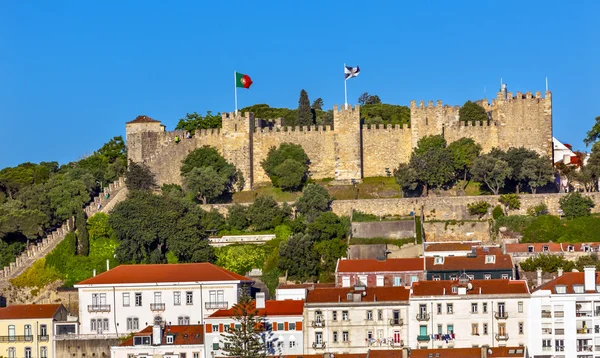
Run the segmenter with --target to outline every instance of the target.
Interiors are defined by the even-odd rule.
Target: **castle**
[[[511,94],[504,86],[490,105],[486,99],[479,102],[488,113],[489,121],[468,124],[459,120],[459,106],[442,105],[442,101],[416,104],[416,100],[410,102],[411,118],[409,126],[391,125],[360,125],[360,106],[346,108],[334,106],[333,126],[309,126],[276,128],[265,125],[265,121],[255,119],[253,113],[223,113],[222,129],[198,130],[192,138],[186,138],[183,132],[167,132],[160,122],[145,116],[140,116],[126,124],[126,135],[129,161],[147,164],[155,175],[158,184],[172,183],[181,184],[180,169],[182,160],[193,150],[206,145],[214,147],[243,173],[245,180],[245,189],[251,189],[254,185],[270,182],[261,165],[270,148],[286,142],[298,144],[304,148],[310,160],[309,173],[313,179],[333,178],[337,182],[346,183],[366,177],[385,176],[401,163],[407,163],[418,140],[428,135],[443,135],[449,143],[464,137],[471,138],[482,146],[484,153],[496,147],[506,150],[510,147],[526,147],[552,159],[552,105],[551,92],[547,91],[544,98],[539,91],[534,96],[531,92]],[[173,140],[177,135],[181,139],[178,144]]]

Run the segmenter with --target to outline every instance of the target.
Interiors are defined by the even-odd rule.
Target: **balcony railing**
[[[498,319],[507,319],[508,317],[508,313],[506,312],[495,312],[495,318]]]
[[[505,334],[496,334],[496,336],[495,336],[497,341],[506,341],[510,338],[509,337],[508,333],[503,333]]]
[[[0,342],[4,343],[9,342],[33,342],[33,335],[12,335],[10,336],[0,336]]]
[[[594,312],[594,316],[600,316],[600,310],[596,309]]]
[[[542,349],[542,351],[552,351],[552,347],[550,346],[543,346]]]
[[[222,302],[206,302],[205,304],[205,308],[208,309],[227,309],[228,307],[228,302],[224,301]]]
[[[555,346],[555,351],[558,352],[563,352],[564,350],[564,346],[562,346],[558,345],[560,346]]]
[[[542,311],[541,314],[541,318],[552,318],[552,315],[550,311]]]
[[[311,322],[312,327],[325,327],[325,321],[323,320],[316,320]]]
[[[576,332],[578,333],[576,334],[590,334],[592,333],[592,329],[590,328],[577,328]]]
[[[416,315],[416,319],[419,321],[428,321],[430,320],[430,316],[429,313],[419,313]]]
[[[594,348],[590,345],[583,345],[581,346],[577,346],[577,352],[592,352],[592,348]]]
[[[595,345],[594,348],[595,351],[600,351],[600,345]]]
[[[47,342],[49,340],[49,336],[47,335],[38,335],[38,341],[45,342]]]
[[[592,317],[592,311],[576,311],[576,317]]]
[[[88,305],[88,312],[110,312],[111,310],[111,305]]]
[[[325,349],[326,346],[325,342],[319,342],[321,343],[314,342],[312,345],[313,349]]]
[[[428,335],[418,335],[417,337],[417,341],[422,342],[426,341],[430,341],[430,336]]]
[[[402,326],[403,324],[403,320],[399,318],[397,319],[390,319],[389,324],[392,326]]]
[[[164,311],[165,309],[165,303],[151,303],[150,305],[150,309],[153,311]]]

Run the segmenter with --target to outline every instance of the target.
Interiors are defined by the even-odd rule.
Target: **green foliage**
[[[156,187],[156,183],[154,174],[150,171],[149,167],[144,164],[134,163],[136,162],[130,162],[127,172],[125,173],[126,185],[129,190],[151,190]]]
[[[413,152],[410,161],[409,166],[414,169],[417,178],[424,188],[424,194],[427,195],[429,188],[440,187],[450,182],[454,176],[453,160],[450,154],[445,147],[445,139],[441,136],[427,136],[420,139],[417,146]]]
[[[417,143],[417,147],[413,151],[413,155],[422,155],[432,150],[441,150],[446,148],[447,143],[445,139],[442,135],[428,135],[428,136],[421,137]]]
[[[313,102],[312,107],[312,109],[315,110],[322,110],[324,105],[324,102],[322,98],[318,98]]]
[[[335,239],[345,239],[350,230],[350,224],[347,217],[339,217],[335,214],[331,212],[323,212],[311,223],[307,225],[306,231],[310,236],[312,240],[316,242]]]
[[[358,102],[361,106],[368,105],[381,104],[381,101],[378,95],[371,95],[367,92],[364,92],[363,94],[359,96],[358,101]]]
[[[547,254],[541,254],[531,257],[524,261],[520,265],[521,269],[528,272],[535,272],[539,267],[545,272],[550,272],[548,273],[556,272],[560,268],[567,272],[572,270],[575,266],[573,262],[566,260],[563,256],[559,255]]]
[[[562,242],[576,243],[581,242],[596,242],[600,241],[600,217],[583,216],[569,220],[563,220],[562,234],[560,240]]]
[[[216,265],[237,273],[243,275],[247,274],[252,268],[262,268],[268,255],[263,245],[251,245],[231,245],[225,246],[216,250]]]
[[[15,287],[20,288],[41,288],[51,283],[61,279],[61,275],[53,268],[46,268],[46,258],[41,258],[37,260],[19,276],[10,280],[11,284]]]
[[[588,131],[585,139],[584,140],[585,145],[588,146],[593,143],[597,141],[600,137],[600,116],[595,117],[595,122],[592,128]]]
[[[301,195],[296,202],[295,205],[297,212],[305,218],[307,222],[311,222],[322,213],[330,210],[330,206],[332,201],[328,191],[322,186],[315,184],[310,184],[305,187]]]
[[[300,93],[298,110],[297,113],[297,118],[296,125],[303,126],[313,125],[313,112],[312,114],[310,103],[307,92],[303,88]]]
[[[289,143],[281,143],[279,148],[271,147],[266,157],[260,164],[270,178],[275,187],[280,187],[285,190],[289,190],[300,189],[306,180],[307,176],[309,159],[301,145]]]
[[[474,160],[471,172],[475,180],[486,184],[489,189],[496,195],[498,195],[499,191],[504,187],[506,182],[512,171],[507,162],[494,156],[493,154],[487,154],[479,157]]]
[[[459,120],[467,122],[473,122],[488,121],[488,116],[484,108],[476,102],[472,102],[469,100],[459,109]]]
[[[520,198],[518,195],[514,194],[504,194],[499,196],[499,202],[503,205],[505,209],[505,213],[508,213],[509,210],[515,210],[520,209],[521,201],[520,203]]]
[[[595,205],[592,199],[588,197],[583,196],[578,192],[571,192],[560,199],[559,203],[564,215],[567,219],[571,219],[590,215],[591,210]]]
[[[276,236],[277,239],[286,240],[287,240],[292,233],[292,232],[291,228],[287,225],[277,225],[279,226],[275,227],[274,232]]]
[[[246,292],[240,296],[237,304],[233,306],[234,328],[227,331],[221,334],[221,342],[223,346],[223,350],[226,356],[244,358],[260,358],[265,357],[265,353],[264,344],[261,336],[263,332],[262,324],[263,320],[252,302],[252,299]]]
[[[216,208],[212,208],[209,212],[201,212],[200,216],[201,220],[201,225],[205,230],[216,231],[222,230],[226,228],[227,223],[225,218]]]
[[[547,205],[544,203],[540,203],[527,209],[527,214],[531,216],[535,216],[546,215],[549,213]]]
[[[87,228],[86,216],[82,209],[76,216],[76,224],[77,234],[76,232],[77,240],[77,251],[78,255],[87,256],[89,255],[90,248],[89,235]]]
[[[475,160],[479,155],[482,149],[480,145],[474,142],[474,140],[470,138],[462,138],[447,145],[447,149],[450,153],[453,159],[453,165],[457,175],[462,175],[463,179],[467,180],[467,175]]]
[[[388,238],[363,238],[351,237],[349,244],[352,245],[372,245],[377,244],[396,245],[399,249],[406,244],[415,243],[415,238],[394,239]]]
[[[342,257],[346,257],[348,248],[345,240],[334,238],[336,239],[326,240],[320,241],[314,244],[314,251],[320,254],[321,270],[323,272],[334,273],[336,268],[337,260]]]
[[[512,171],[509,177],[517,192],[528,184],[529,178],[525,174],[529,171],[524,171],[524,163],[529,159],[538,159],[540,155],[536,152],[522,147],[517,148],[513,147],[507,150],[503,155],[505,160],[508,164]],[[501,151],[498,155],[502,155]]]
[[[380,104],[365,104],[360,107],[360,111],[361,119],[364,124],[370,125],[379,124],[393,125],[410,126],[410,109],[406,106],[378,103]]]
[[[242,230],[246,229],[249,225],[247,217],[247,207],[243,206],[239,204],[234,204],[229,206],[228,210],[227,223],[230,227],[238,230]]]
[[[476,201],[478,202],[468,204],[467,206],[470,215],[476,215],[480,218],[487,214],[488,210],[491,206],[487,201]]]
[[[380,221],[379,217],[373,214],[368,214],[363,212],[359,210],[354,210],[352,214],[352,221],[355,222],[367,222]]]
[[[496,219],[496,229],[501,227],[505,227],[512,232],[516,232],[520,233],[524,231],[535,219],[534,217],[521,215],[511,215],[509,216],[501,216]]]
[[[266,230],[274,228],[282,223],[285,219],[289,217],[291,213],[290,207],[279,207],[277,203],[272,197],[264,196],[256,198],[253,204],[248,207],[247,214],[248,219],[251,224],[251,228],[255,230]]]
[[[558,217],[549,215],[544,215],[537,217],[521,232],[523,236],[521,242],[557,242],[563,233],[564,230]]]
[[[289,278],[301,281],[309,280],[313,280],[317,277],[319,265],[319,255],[313,249],[313,242],[309,234],[292,234],[287,241],[281,243],[280,250],[280,255],[278,265],[279,269],[287,272]],[[302,258],[300,261],[298,258]]]
[[[209,111],[203,116],[195,112],[191,113],[187,113],[185,117],[179,120],[175,130],[183,130],[188,131],[192,135],[194,135],[197,129],[201,129],[222,128],[222,117],[220,113],[213,115],[211,111]]]
[[[504,216],[504,212],[500,205],[496,205],[498,206],[495,206],[492,212],[492,216],[494,220],[498,220],[500,217]]]
[[[396,183],[400,186],[403,197],[409,191],[414,191],[419,185],[417,171],[412,167],[408,164],[402,162],[393,172]]]
[[[212,202],[217,198],[222,195],[226,188],[229,179],[221,176],[211,167],[195,167],[183,177],[184,183],[184,187],[188,192],[192,193],[204,204]]]
[[[260,118],[270,120],[281,118],[283,118],[283,124],[286,126],[292,126],[296,125],[297,117],[297,109],[279,108],[273,108],[266,104],[258,104],[243,108],[239,111],[244,112],[251,112],[255,114],[255,118]]]
[[[553,181],[555,172],[551,162],[548,158],[542,157],[532,158],[524,160],[522,166],[522,173],[523,181],[529,185],[533,194],[535,194],[538,187],[542,187]]]

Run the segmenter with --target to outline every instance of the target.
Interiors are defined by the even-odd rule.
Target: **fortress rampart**
[[[251,189],[253,185],[270,182],[261,165],[271,147],[287,142],[301,145],[310,159],[310,175],[315,179],[332,178],[342,183],[373,176],[385,176],[387,167],[391,172],[399,163],[408,162],[413,149],[421,138],[428,135],[443,135],[449,143],[464,137],[471,138],[481,145],[485,153],[494,148],[525,147],[552,158],[552,111],[551,92],[546,92],[544,98],[539,91],[534,96],[531,92],[514,94],[503,91],[489,104],[485,99],[480,103],[487,110],[489,120],[483,122],[467,123],[459,120],[459,106],[444,105],[441,101],[427,103],[410,101],[411,119],[409,126],[391,125],[361,125],[359,105],[347,108],[335,106],[333,126],[305,126],[289,127],[273,126],[273,122],[254,118],[253,113],[223,113],[222,129],[198,130],[192,138],[186,138],[184,132],[167,132],[160,122],[145,116],[140,116],[126,125],[128,157],[132,161],[147,164],[155,175],[159,185],[167,183],[181,184],[180,171],[181,161],[193,150],[206,145],[214,147],[243,173],[245,180],[245,189]],[[175,136],[180,137],[180,143],[175,143]]]

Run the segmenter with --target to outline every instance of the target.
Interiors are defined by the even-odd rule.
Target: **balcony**
[[[422,342],[426,342],[430,341],[430,336],[428,335],[418,335],[417,337],[417,341]]]
[[[577,346],[577,352],[592,352],[592,348],[594,348],[590,345],[580,345],[582,346]]]
[[[578,333],[576,334],[590,334],[592,333],[592,329],[590,328],[577,328],[576,332]]]
[[[506,312],[495,312],[494,316],[495,316],[496,319],[507,319],[508,317],[508,313]]]
[[[314,342],[312,345],[313,349],[325,349],[326,346],[325,342],[319,342],[321,343]]]
[[[111,305],[88,305],[88,312],[92,313],[93,312],[110,312],[111,310]]]
[[[1,343],[14,342],[33,342],[33,335],[12,335],[10,336],[0,336],[0,341]]]
[[[564,352],[564,346],[562,346],[558,345],[560,346],[555,346],[555,351],[558,352]]]
[[[165,303],[151,303],[150,305],[150,309],[153,311],[164,311],[165,309]]]
[[[403,324],[403,320],[399,318],[397,319],[390,319],[389,322],[390,326],[402,326]]]
[[[550,311],[542,311],[541,314],[541,318],[552,318],[552,315]]]
[[[416,315],[416,319],[419,321],[428,321],[430,320],[430,316],[429,313],[419,313]]]
[[[49,338],[49,336],[47,335],[38,335],[38,341],[43,342],[48,342]]]
[[[576,311],[576,317],[592,317],[592,311]]]
[[[206,302],[205,304],[205,308],[208,309],[227,309],[228,307],[228,302],[224,301],[222,302]]]
[[[325,323],[324,320],[320,319],[322,320],[316,320],[311,322],[312,327],[316,328],[320,328],[325,327]]]
[[[496,334],[495,337],[497,341],[506,341],[510,338],[509,337],[508,333],[505,333],[501,334]]]

